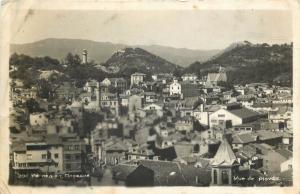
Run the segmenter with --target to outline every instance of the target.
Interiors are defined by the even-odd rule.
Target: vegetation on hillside
[[[190,65],[185,71],[188,72],[197,72],[201,76],[205,75],[209,72],[217,71],[220,65],[226,68],[229,82],[236,83],[263,82],[274,83],[274,82],[283,84],[288,85],[292,85],[292,68],[293,70],[292,61],[292,44],[273,45],[263,44],[252,44],[248,42],[244,42],[244,44],[240,44],[230,49],[218,56],[209,61],[203,63],[197,62]]]
[[[229,83],[241,83],[258,82],[279,83],[283,85],[292,85],[292,44],[275,45],[261,44],[252,44],[248,42],[244,42],[224,51],[223,53],[204,63],[196,62],[190,65],[188,68],[184,69],[144,50],[138,48],[134,49],[130,48],[121,51],[114,54],[103,66],[107,68],[115,67],[120,70],[114,73],[105,71],[93,62],[86,64],[82,64],[79,55],[68,53],[62,61],[48,57],[32,57],[21,54],[12,54],[10,58],[10,77],[14,79],[21,79],[26,87],[30,87],[35,84],[46,91],[41,91],[40,95],[49,98],[49,90],[53,90],[58,85],[64,81],[74,81],[77,87],[82,87],[85,82],[89,79],[94,79],[101,81],[106,77],[123,77],[128,80],[131,74],[135,72],[141,72],[146,73],[148,78],[153,73],[169,73],[173,72],[176,76],[181,76],[184,72],[196,73],[200,76],[205,76],[209,72],[217,71],[220,65],[226,68]],[[42,71],[49,71],[54,69],[56,73],[52,74],[47,80],[41,81],[40,76]]]
[[[180,67],[162,58],[152,54],[140,48],[127,48],[114,53],[104,64],[104,66],[116,72],[129,75],[132,73],[137,72],[135,71],[142,72],[147,74],[154,73],[168,73],[173,72],[177,69],[181,69]]]

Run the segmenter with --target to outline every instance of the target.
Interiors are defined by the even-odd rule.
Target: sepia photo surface
[[[7,165],[0,170],[6,170],[6,187],[23,186],[32,190],[47,187],[75,187],[100,189],[104,187],[148,188],[164,186],[173,187],[216,188],[224,186],[228,188],[250,188],[293,187],[295,183],[295,151],[295,130],[294,80],[294,12],[289,9],[201,9],[194,5],[191,9],[116,9],[61,9],[29,8],[21,18],[18,11],[11,18],[9,28],[7,66],[8,86],[3,89],[8,99],[7,136]]]

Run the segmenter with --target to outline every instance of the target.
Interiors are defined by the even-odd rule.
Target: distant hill
[[[139,46],[139,47],[144,49],[167,60],[175,64],[179,65],[183,67],[187,67],[192,63],[195,61],[199,61],[204,62],[210,59],[221,51],[222,50],[194,50],[183,48],[176,48],[161,46],[155,45],[151,45],[153,46]]]
[[[226,49],[218,55],[214,57],[210,60],[205,62],[201,62],[197,61],[193,63],[187,68],[186,67],[185,72],[196,72],[201,76],[205,75],[209,72],[216,71],[220,65],[226,68],[227,73],[229,81],[234,83],[265,82],[278,82],[288,84],[292,84],[292,72],[293,68],[292,63],[293,56],[292,49],[292,44],[273,45],[263,44],[253,44],[249,42],[245,41],[246,42],[231,45],[230,47]]]
[[[68,52],[81,55],[83,49],[87,49],[89,54],[89,60],[93,60],[97,63],[103,63],[115,52],[121,49],[129,47],[138,47],[148,51],[149,52],[166,59],[172,63],[185,67],[195,61],[206,61],[219,52],[219,50],[201,50],[181,49],[157,45],[145,46],[147,45],[133,45],[115,44],[107,42],[98,42],[89,40],[73,39],[59,39],[51,38],[32,43],[20,44],[11,44],[11,53],[25,54],[34,57],[39,57],[48,56],[60,60],[64,58]]]
[[[139,48],[126,48],[118,51],[113,54],[103,65],[107,69],[106,72],[119,73],[125,74],[127,75],[135,72],[152,73],[159,73],[163,72],[167,73],[174,72],[183,68],[170,62],[143,49]]]

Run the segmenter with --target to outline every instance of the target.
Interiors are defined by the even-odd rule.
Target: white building
[[[173,95],[181,95],[181,84],[177,81],[179,80],[174,79],[172,85],[171,83],[169,88],[171,89],[169,89],[171,97]]]
[[[40,125],[38,126],[44,125],[48,123],[48,119],[45,113],[43,112],[41,113],[31,113],[29,117],[30,124],[31,126],[35,126]]]
[[[162,110],[162,106],[154,103],[150,103],[152,104],[144,105],[146,106],[142,109],[147,110]]]
[[[138,85],[143,82],[144,82],[144,78],[146,77],[146,74],[140,73],[135,73],[131,75],[131,82],[130,82],[132,87],[132,85]]]
[[[281,163],[280,167],[280,171],[282,172],[286,171],[290,169],[292,169],[293,163],[293,158],[291,158]]]
[[[254,121],[261,117],[262,115],[256,112],[243,107],[235,107],[237,108],[227,109],[221,109],[216,111],[209,116],[210,127],[215,126],[224,126],[231,125],[233,126],[243,124],[245,123]]]
[[[86,92],[81,94],[80,93],[81,102],[83,103],[84,107],[84,109],[93,110],[98,110],[100,109],[99,100],[100,102],[99,82],[95,80],[91,80],[87,82],[86,81],[85,87],[84,85],[83,90]]]
[[[197,80],[197,76],[194,74],[185,74],[181,77],[183,81],[195,82]]]
[[[13,152],[13,169],[16,170],[40,170],[43,172],[50,172],[61,173],[63,170],[63,147],[60,145],[50,145],[43,142],[36,142],[34,143],[26,143],[25,148],[24,150],[17,150]]]
[[[111,84],[111,80],[110,82],[109,78],[106,78],[100,83],[106,86],[110,86]]]

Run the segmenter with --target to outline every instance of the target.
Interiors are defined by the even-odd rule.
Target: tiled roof
[[[187,142],[177,142],[174,146],[177,157],[185,157],[190,155],[193,151],[193,145],[191,143]]]
[[[17,143],[13,143],[11,146],[11,151],[14,152],[21,152],[26,151],[26,147],[24,142],[15,142]]]
[[[233,136],[233,140],[232,143],[243,143],[241,144],[254,142],[256,141],[256,137],[251,134],[253,133],[239,133],[241,134],[236,134]]]
[[[225,73],[208,73],[207,80],[210,81],[218,82],[219,81],[226,81],[227,77]]]
[[[139,73],[137,72],[131,75],[138,76],[143,76],[147,75],[143,73]]]
[[[279,176],[281,180],[291,180],[292,182],[293,178],[293,169],[288,169],[288,170],[281,172]]]
[[[223,166],[231,166],[237,163],[237,160],[235,155],[231,147],[226,139],[227,138],[223,138],[222,142],[219,147],[217,152],[214,157],[212,163],[212,165]]]
[[[52,145],[58,145],[62,144],[62,139],[56,134],[51,134],[50,136],[50,134],[46,136],[45,139],[47,144]]]
[[[195,177],[198,176],[200,184],[204,185],[208,185],[210,182],[210,170],[209,170],[202,168],[196,168],[192,166],[178,163],[176,162],[160,161],[146,160],[142,160],[138,162],[144,166],[154,171],[154,181],[155,185],[174,185],[178,186],[191,185],[195,184]]]
[[[278,149],[280,150],[275,150],[275,151],[287,159],[291,158],[293,155],[294,154],[290,151],[286,149]]]
[[[127,81],[123,78],[107,78],[112,82],[125,82]]]
[[[136,169],[137,167],[136,165],[124,164],[119,164],[115,166],[112,169],[112,171],[114,175],[114,179],[125,181],[128,175]]]
[[[276,138],[282,137],[283,134],[279,132],[275,132],[267,130],[258,130],[260,131],[256,131],[254,134],[254,135],[258,135],[260,139],[260,140],[264,140]]]
[[[106,147],[106,150],[108,150],[115,151],[113,150],[119,151],[117,150],[127,151],[128,149],[128,147],[125,143],[121,142],[115,142],[115,143]]]
[[[247,145],[239,149],[239,150],[236,154],[241,157],[246,159],[250,159],[251,158],[255,155],[256,155],[256,149],[253,145],[252,147],[252,144],[248,144],[250,145]]]
[[[206,105],[204,108],[205,111],[210,112],[214,112],[220,109],[221,109],[221,105]]]
[[[229,112],[243,119],[255,117],[259,117],[260,115],[260,114],[256,112],[246,108],[238,108],[240,109],[236,109],[228,110]]]

